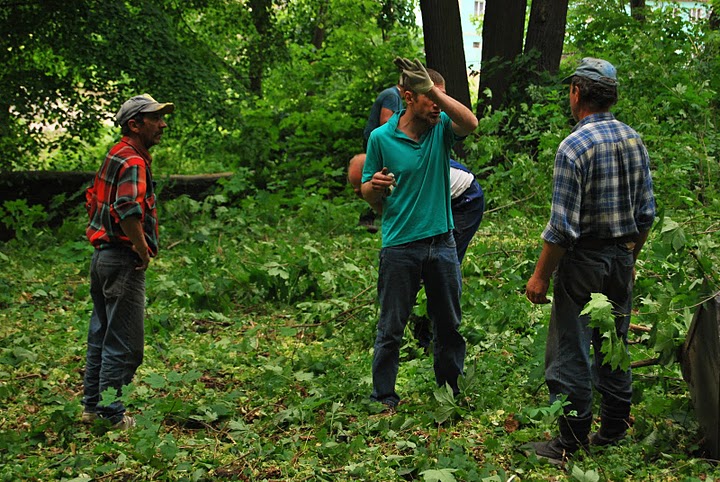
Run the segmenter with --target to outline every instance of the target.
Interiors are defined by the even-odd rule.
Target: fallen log
[[[31,206],[39,204],[46,208],[50,206],[56,196],[61,195],[66,196],[59,206],[61,211],[82,204],[84,200],[82,195],[85,189],[93,180],[95,173],[87,171],[11,171],[5,172],[0,177],[0,206],[7,201],[23,199]],[[172,175],[164,177],[156,177],[158,197],[162,199],[170,199],[183,195],[187,195],[196,200],[204,198],[217,184],[217,180],[230,178],[233,173],[229,172],[193,175]],[[0,240],[4,241],[11,238],[14,234],[0,222]]]

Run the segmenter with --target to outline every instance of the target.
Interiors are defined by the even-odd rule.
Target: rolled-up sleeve
[[[553,192],[551,217],[541,237],[546,241],[567,248],[573,245],[580,235],[580,215],[582,200],[582,174],[576,165],[560,148],[556,156],[553,178]]]

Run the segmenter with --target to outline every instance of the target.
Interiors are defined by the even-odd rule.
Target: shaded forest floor
[[[546,208],[500,209],[487,214],[463,265],[463,332],[469,342],[463,391],[455,401],[435,385],[431,361],[407,332],[397,388],[404,401],[393,414],[368,401],[377,308],[374,301],[380,238],[355,225],[362,204],[347,197],[328,201],[311,195],[299,202],[262,192],[252,197],[230,201],[220,194],[199,202],[182,197],[161,205],[162,251],[148,272],[145,361],[124,396],[139,425],[131,432],[111,432],[79,424],[86,331],[91,308],[87,276],[91,249],[83,237],[84,217],[74,213],[55,231],[26,229],[14,240],[0,245],[0,455],[0,480],[128,480],[353,480],[498,481],[521,480],[714,480],[720,473],[704,451],[689,392],[677,363],[635,369],[634,424],[627,439],[617,447],[593,451],[560,468],[526,457],[518,448],[524,443],[554,435],[557,408],[548,405],[542,370],[549,306],[533,307],[523,296],[524,285],[535,265]],[[637,324],[650,320],[657,285],[674,286],[663,232],[654,232],[638,265]],[[686,295],[666,323],[675,328],[667,343],[677,343],[692,314],[688,284],[676,288]],[[634,361],[656,356],[641,343],[631,347]],[[692,232],[703,233],[712,221],[702,219]],[[675,263],[686,278],[695,271]],[[646,333],[635,341],[648,342]]]

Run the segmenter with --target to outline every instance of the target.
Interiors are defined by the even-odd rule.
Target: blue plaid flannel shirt
[[[655,218],[655,205],[648,153],[638,133],[625,124],[616,120],[613,113],[595,113],[582,119],[560,145],[555,158],[553,195],[551,217],[542,235],[545,241],[567,248],[571,248],[580,237],[605,238],[616,238],[649,230]]]

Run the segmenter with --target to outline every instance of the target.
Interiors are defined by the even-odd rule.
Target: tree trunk
[[[641,22],[645,20],[644,10],[646,6],[645,0],[630,0],[631,12],[631,16],[635,19]]]
[[[252,43],[250,50],[249,67],[250,91],[259,97],[262,97],[262,82],[266,63],[265,56],[267,55],[265,45],[270,40],[269,36],[272,26],[272,0],[249,0],[251,18],[256,31]]]
[[[443,0],[420,0],[420,5],[423,22],[424,41],[427,65],[442,74],[446,82],[446,90],[449,95],[471,109],[465,56],[464,52],[460,13],[458,2]]]
[[[708,18],[708,22],[710,29],[715,30],[720,30],[720,5],[716,6],[711,4],[710,9],[710,13]]]
[[[522,53],[525,15],[528,0],[487,0],[483,26],[483,41],[481,71],[478,99],[478,115],[480,116],[488,105],[495,109],[499,108],[503,104],[507,90],[510,85],[512,73],[511,63]],[[485,93],[486,88],[491,91],[492,96],[488,97]]]
[[[535,65],[538,71],[545,71],[555,75],[558,71],[563,49],[568,7],[568,0],[534,0],[532,4],[525,45],[525,54],[529,56],[534,49],[538,55]]]
[[[324,25],[327,20],[325,18],[327,14],[328,4],[327,0],[319,3],[318,8],[317,19],[318,19],[313,32],[312,45],[318,50],[322,49],[325,37],[325,27]]]

